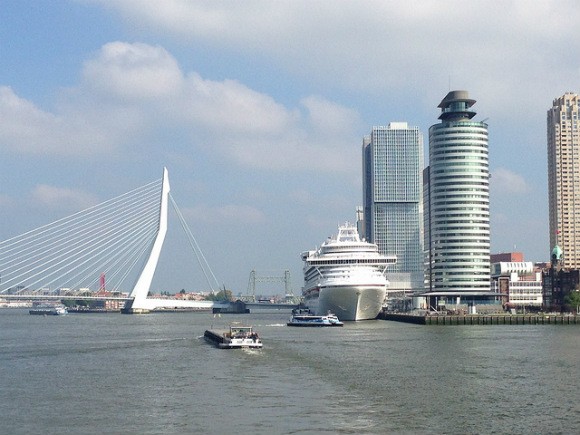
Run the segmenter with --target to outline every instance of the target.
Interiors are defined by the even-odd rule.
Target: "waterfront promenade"
[[[456,315],[446,314],[440,314],[418,315],[399,313],[392,313],[380,312],[378,319],[424,325],[524,325],[528,324],[533,325],[580,325],[580,316],[576,315],[562,314],[466,314],[460,314]]]

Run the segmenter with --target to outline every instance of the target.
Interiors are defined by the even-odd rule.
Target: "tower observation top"
[[[442,113],[438,118],[443,121],[451,120],[472,119],[476,114],[476,112],[469,110],[477,101],[468,97],[468,92],[463,90],[456,90],[448,93],[440,103],[438,107],[442,109]]]

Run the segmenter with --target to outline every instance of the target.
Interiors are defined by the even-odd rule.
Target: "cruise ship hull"
[[[318,291],[309,292],[310,297],[306,298],[305,303],[309,309],[319,315],[327,314],[329,311],[335,314],[342,321],[353,321],[375,319],[378,315],[382,307],[386,294],[386,286],[382,285],[335,285],[331,286],[320,286]]]

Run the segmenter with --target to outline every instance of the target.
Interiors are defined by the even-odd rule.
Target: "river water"
[[[70,314],[66,316],[31,316],[22,309],[0,309],[0,434],[402,434],[527,433],[559,434],[580,433],[580,327],[575,325],[453,326],[422,326],[383,321],[348,323],[342,328],[289,328],[285,324],[289,316],[285,311],[216,317],[208,313],[175,313],[143,315],[99,314]],[[263,350],[218,350],[200,339],[205,329],[226,327],[234,320],[253,325],[264,340]]]

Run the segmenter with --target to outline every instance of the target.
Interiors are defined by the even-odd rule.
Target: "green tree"
[[[232,301],[234,300],[232,291],[230,290],[223,289],[216,293],[214,293],[207,295],[205,299],[207,300],[216,301]]]
[[[564,300],[565,304],[571,307],[575,312],[579,312],[580,302],[580,291],[577,290],[569,292],[565,297]]]

